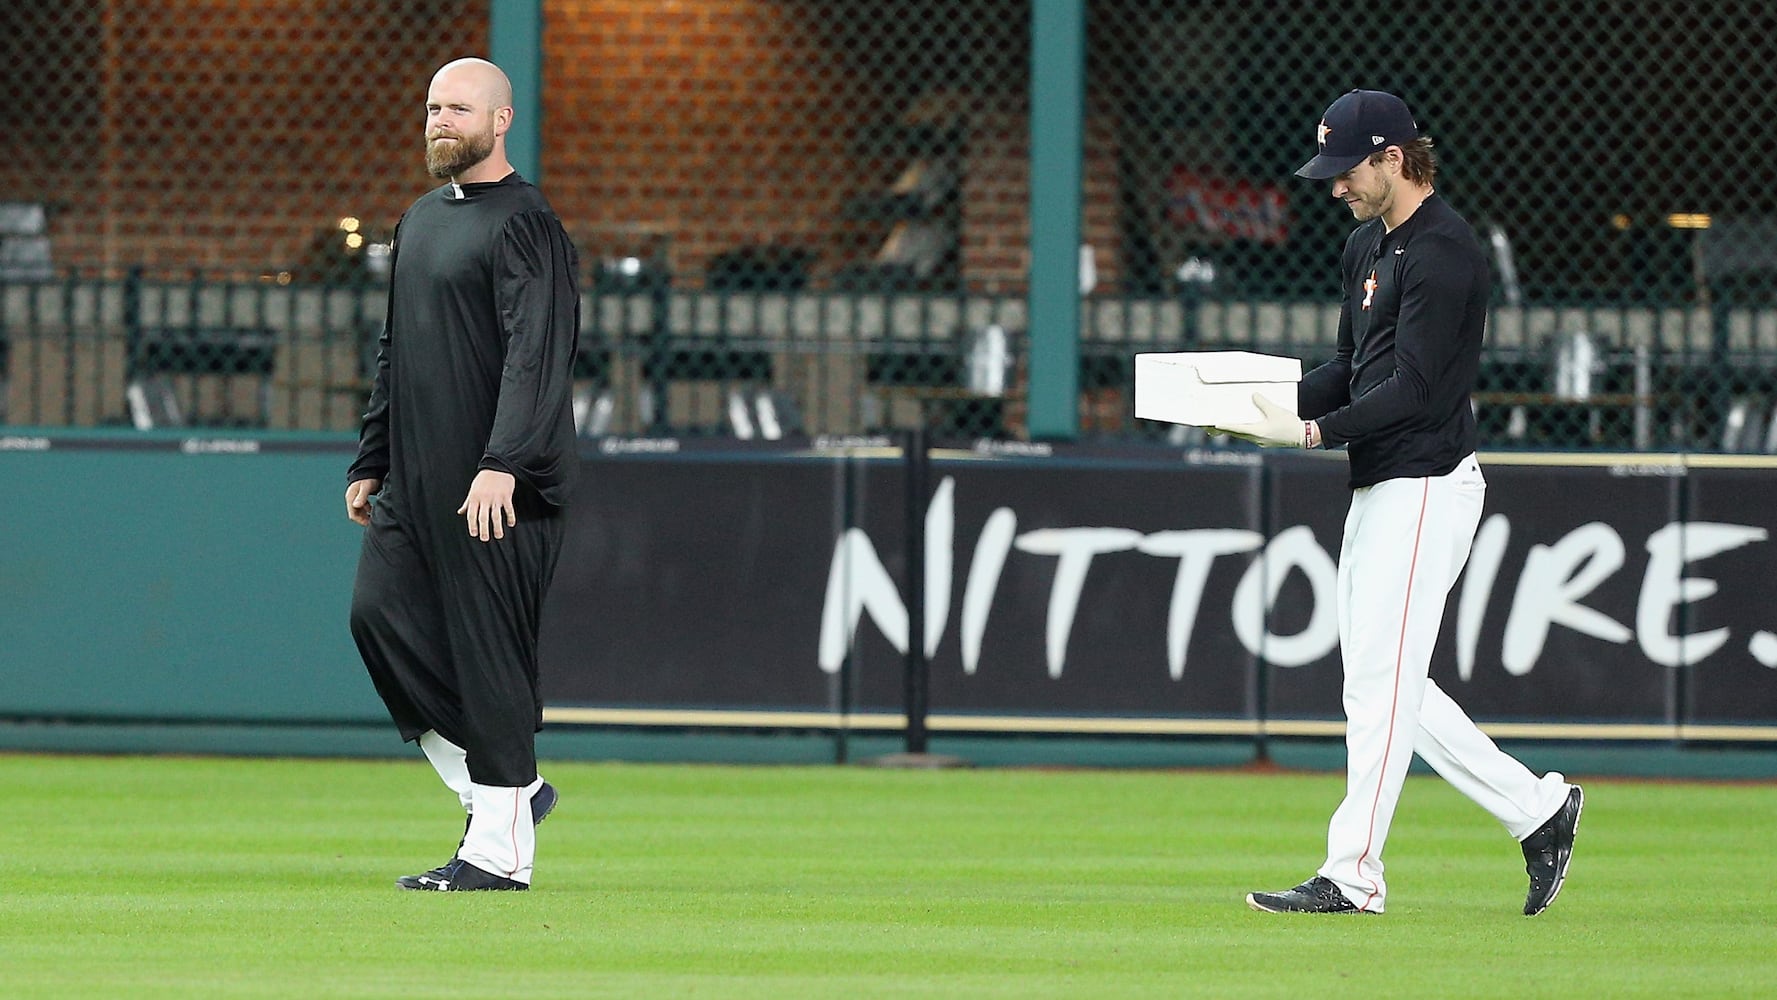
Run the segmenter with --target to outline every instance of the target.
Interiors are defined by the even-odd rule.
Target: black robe
[[[577,464],[570,395],[578,329],[577,254],[555,214],[537,189],[512,173],[499,182],[440,187],[417,200],[397,225],[388,310],[374,385],[348,481],[382,479],[358,564],[351,629],[374,683],[404,739],[413,740],[430,728],[467,750],[471,780],[488,785],[521,787],[535,778],[534,735],[542,722],[537,673],[537,640],[543,600],[561,545],[563,509]],[[486,543],[470,535],[460,508],[475,474],[485,468],[513,474],[518,524]]]

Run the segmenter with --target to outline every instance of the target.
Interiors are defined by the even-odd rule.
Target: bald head
[[[427,93],[427,169],[433,176],[462,183],[499,180],[512,171],[505,153],[504,138],[513,121],[512,94],[509,79],[495,64],[480,58],[465,58],[452,61],[436,71]]]
[[[496,64],[484,59],[471,57],[457,59],[441,67],[434,76],[432,83],[434,89],[447,82],[459,85],[465,90],[478,95],[489,109],[510,108],[512,104],[512,88],[508,77]]]

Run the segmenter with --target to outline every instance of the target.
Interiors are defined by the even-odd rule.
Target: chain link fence
[[[1758,136],[1772,119],[1777,67],[1760,52],[1777,23],[1777,8],[1744,0],[1710,0],[1680,6],[1650,2],[1456,3],[1353,11],[1321,3],[1191,4],[1119,0],[1091,5],[1090,114],[1104,118],[1105,158],[1116,163],[1126,295],[1178,295],[1198,316],[1182,330],[1185,342],[1258,345],[1316,361],[1330,353],[1339,251],[1351,217],[1322,184],[1295,180],[1290,172],[1313,152],[1312,128],[1325,104],[1354,86],[1402,93],[1440,150],[1438,189],[1473,224],[1494,258],[1495,300],[1476,411],[1488,446],[1770,451],[1777,443],[1771,411],[1777,386],[1777,188]]]
[[[905,0],[901,3],[549,4],[547,16],[545,185],[591,265],[592,426],[598,430],[854,434],[924,423],[949,436],[1008,433],[1010,400],[1020,395],[1011,363],[1023,308],[1029,12],[1022,3],[971,0]],[[999,352],[996,370],[967,370],[970,350]]]
[[[1184,430],[1132,418],[1132,359],[1136,351],[1243,348],[1324,360],[1334,346],[1338,253],[1352,220],[1322,184],[1293,179],[1325,105],[1356,85],[1402,93],[1441,152],[1438,188],[1477,228],[1494,261],[1496,298],[1476,407],[1488,447],[1777,451],[1777,169],[1759,141],[1777,113],[1776,10],[1756,0],[1480,2],[1353,12],[1328,3],[1087,0],[1079,423],[1083,435],[1190,442]],[[586,261],[577,416],[585,433],[866,434],[918,425],[943,438],[1022,438],[1026,433],[1031,7],[1028,0],[732,0],[722,3],[544,0],[540,178]],[[488,51],[488,0],[69,0],[0,9],[0,79],[19,95],[13,154],[0,163],[0,422],[18,426],[217,426],[350,430],[364,401],[366,360],[384,309],[387,232],[428,181],[421,162],[420,107],[430,72],[453,57]]]
[[[436,66],[463,52],[486,50],[489,21],[487,0],[69,0],[0,5],[0,83],[19,98],[10,155],[0,162],[0,409],[0,424],[52,426],[190,426],[347,429],[354,426],[365,397],[363,354],[381,322],[386,234],[407,204],[428,184],[419,150],[425,80]]]

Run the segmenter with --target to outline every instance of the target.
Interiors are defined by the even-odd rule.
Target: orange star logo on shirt
[[[1373,301],[1374,294],[1379,286],[1377,272],[1373,270],[1363,284],[1365,295],[1361,304],[1361,308],[1366,311],[1370,309]]]

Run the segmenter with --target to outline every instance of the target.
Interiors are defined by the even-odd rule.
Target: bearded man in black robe
[[[544,596],[561,548],[563,513],[576,463],[570,382],[578,332],[577,254],[548,201],[508,163],[504,141],[513,119],[510,81],[496,65],[477,58],[445,64],[432,79],[426,105],[426,157],[429,173],[447,183],[420,197],[403,216],[396,230],[389,301],[374,384],[345,498],[349,518],[366,527],[354,590],[350,627],[373,682],[404,739],[416,741],[469,815],[456,856],[440,868],[396,880],[404,888],[448,891],[529,888],[535,859],[534,826],[555,804],[556,792],[536,773],[535,734],[541,725],[537,648]]]

